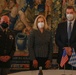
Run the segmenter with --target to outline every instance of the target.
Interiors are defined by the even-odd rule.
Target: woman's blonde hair
[[[34,22],[33,29],[38,30],[37,23],[38,25],[38,20],[39,18],[43,18],[44,20],[44,25],[45,23],[44,28],[45,29],[49,29],[51,28],[47,25],[46,18],[42,15],[38,15],[35,20]]]

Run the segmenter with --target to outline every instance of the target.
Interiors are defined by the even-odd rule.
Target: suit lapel
[[[76,19],[73,26],[73,28],[71,34],[71,39],[73,35],[75,30],[76,30]]]
[[[67,40],[68,38],[67,27],[67,22],[66,20],[64,27],[65,25],[64,30],[66,38]]]

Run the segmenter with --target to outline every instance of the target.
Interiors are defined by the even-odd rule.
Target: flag
[[[74,67],[76,67],[76,54],[74,49],[73,47],[73,51],[68,63]]]
[[[68,57],[66,53],[66,50],[63,50],[63,54],[61,59],[60,66],[63,67],[68,60]]]

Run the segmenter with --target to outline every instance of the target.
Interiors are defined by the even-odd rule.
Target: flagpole
[[[72,70],[70,75],[73,75],[73,67],[72,65]]]
[[[66,75],[65,72],[65,64],[64,66],[64,71],[62,75]]]
[[[64,67],[64,75],[66,75],[65,72],[65,64]]]
[[[66,53],[66,50],[63,50],[63,54],[61,59],[60,66],[63,67],[64,71],[63,69],[64,73],[61,75],[67,75],[65,73],[65,69],[66,65],[65,65],[68,60],[68,57]]]

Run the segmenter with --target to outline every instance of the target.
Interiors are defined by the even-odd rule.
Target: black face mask
[[[5,29],[8,27],[8,24],[3,22],[1,25],[2,28]]]

